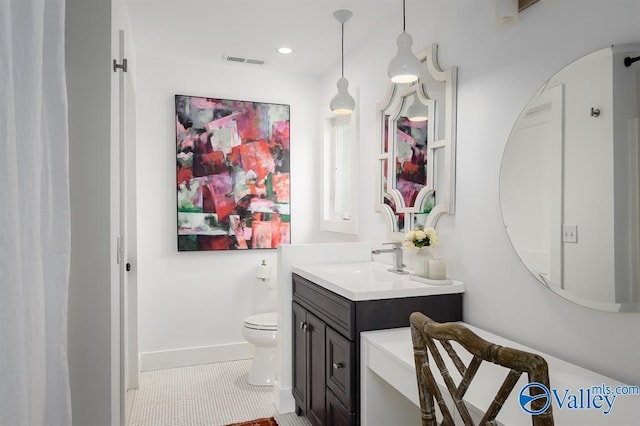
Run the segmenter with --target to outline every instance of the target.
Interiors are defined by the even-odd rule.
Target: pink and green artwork
[[[290,105],[175,95],[177,203],[177,231],[179,251],[270,249],[290,242]]]

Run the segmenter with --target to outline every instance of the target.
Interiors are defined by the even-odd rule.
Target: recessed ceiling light
[[[282,54],[289,54],[293,52],[293,50],[292,48],[283,46],[284,47],[281,47],[277,48],[277,51]]]

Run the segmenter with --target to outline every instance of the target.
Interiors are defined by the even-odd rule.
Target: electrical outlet
[[[577,225],[563,225],[562,236],[562,241],[568,243],[577,243],[578,231]]]

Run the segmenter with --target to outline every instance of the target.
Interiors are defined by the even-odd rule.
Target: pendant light
[[[421,102],[419,98],[416,96],[414,101],[412,105],[408,108],[407,113],[407,117],[409,121],[416,122],[426,121],[428,118],[428,106]]]
[[[336,10],[333,14],[336,19],[341,23],[342,31],[341,58],[341,77],[337,82],[338,93],[333,97],[330,103],[330,109],[335,114],[348,114],[352,113],[355,107],[355,100],[348,92],[348,80],[344,78],[344,23],[352,16],[352,12],[348,10]]]
[[[412,38],[405,30],[405,0],[403,0],[403,32],[398,36],[397,41],[398,52],[392,59],[389,65],[388,75],[393,83],[410,83],[418,80],[420,73],[420,60],[411,52]]]

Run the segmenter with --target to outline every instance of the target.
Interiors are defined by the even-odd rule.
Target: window
[[[321,230],[352,234],[357,234],[357,195],[356,191],[357,167],[357,106],[352,114],[327,118],[324,130],[323,186],[323,212]]]

